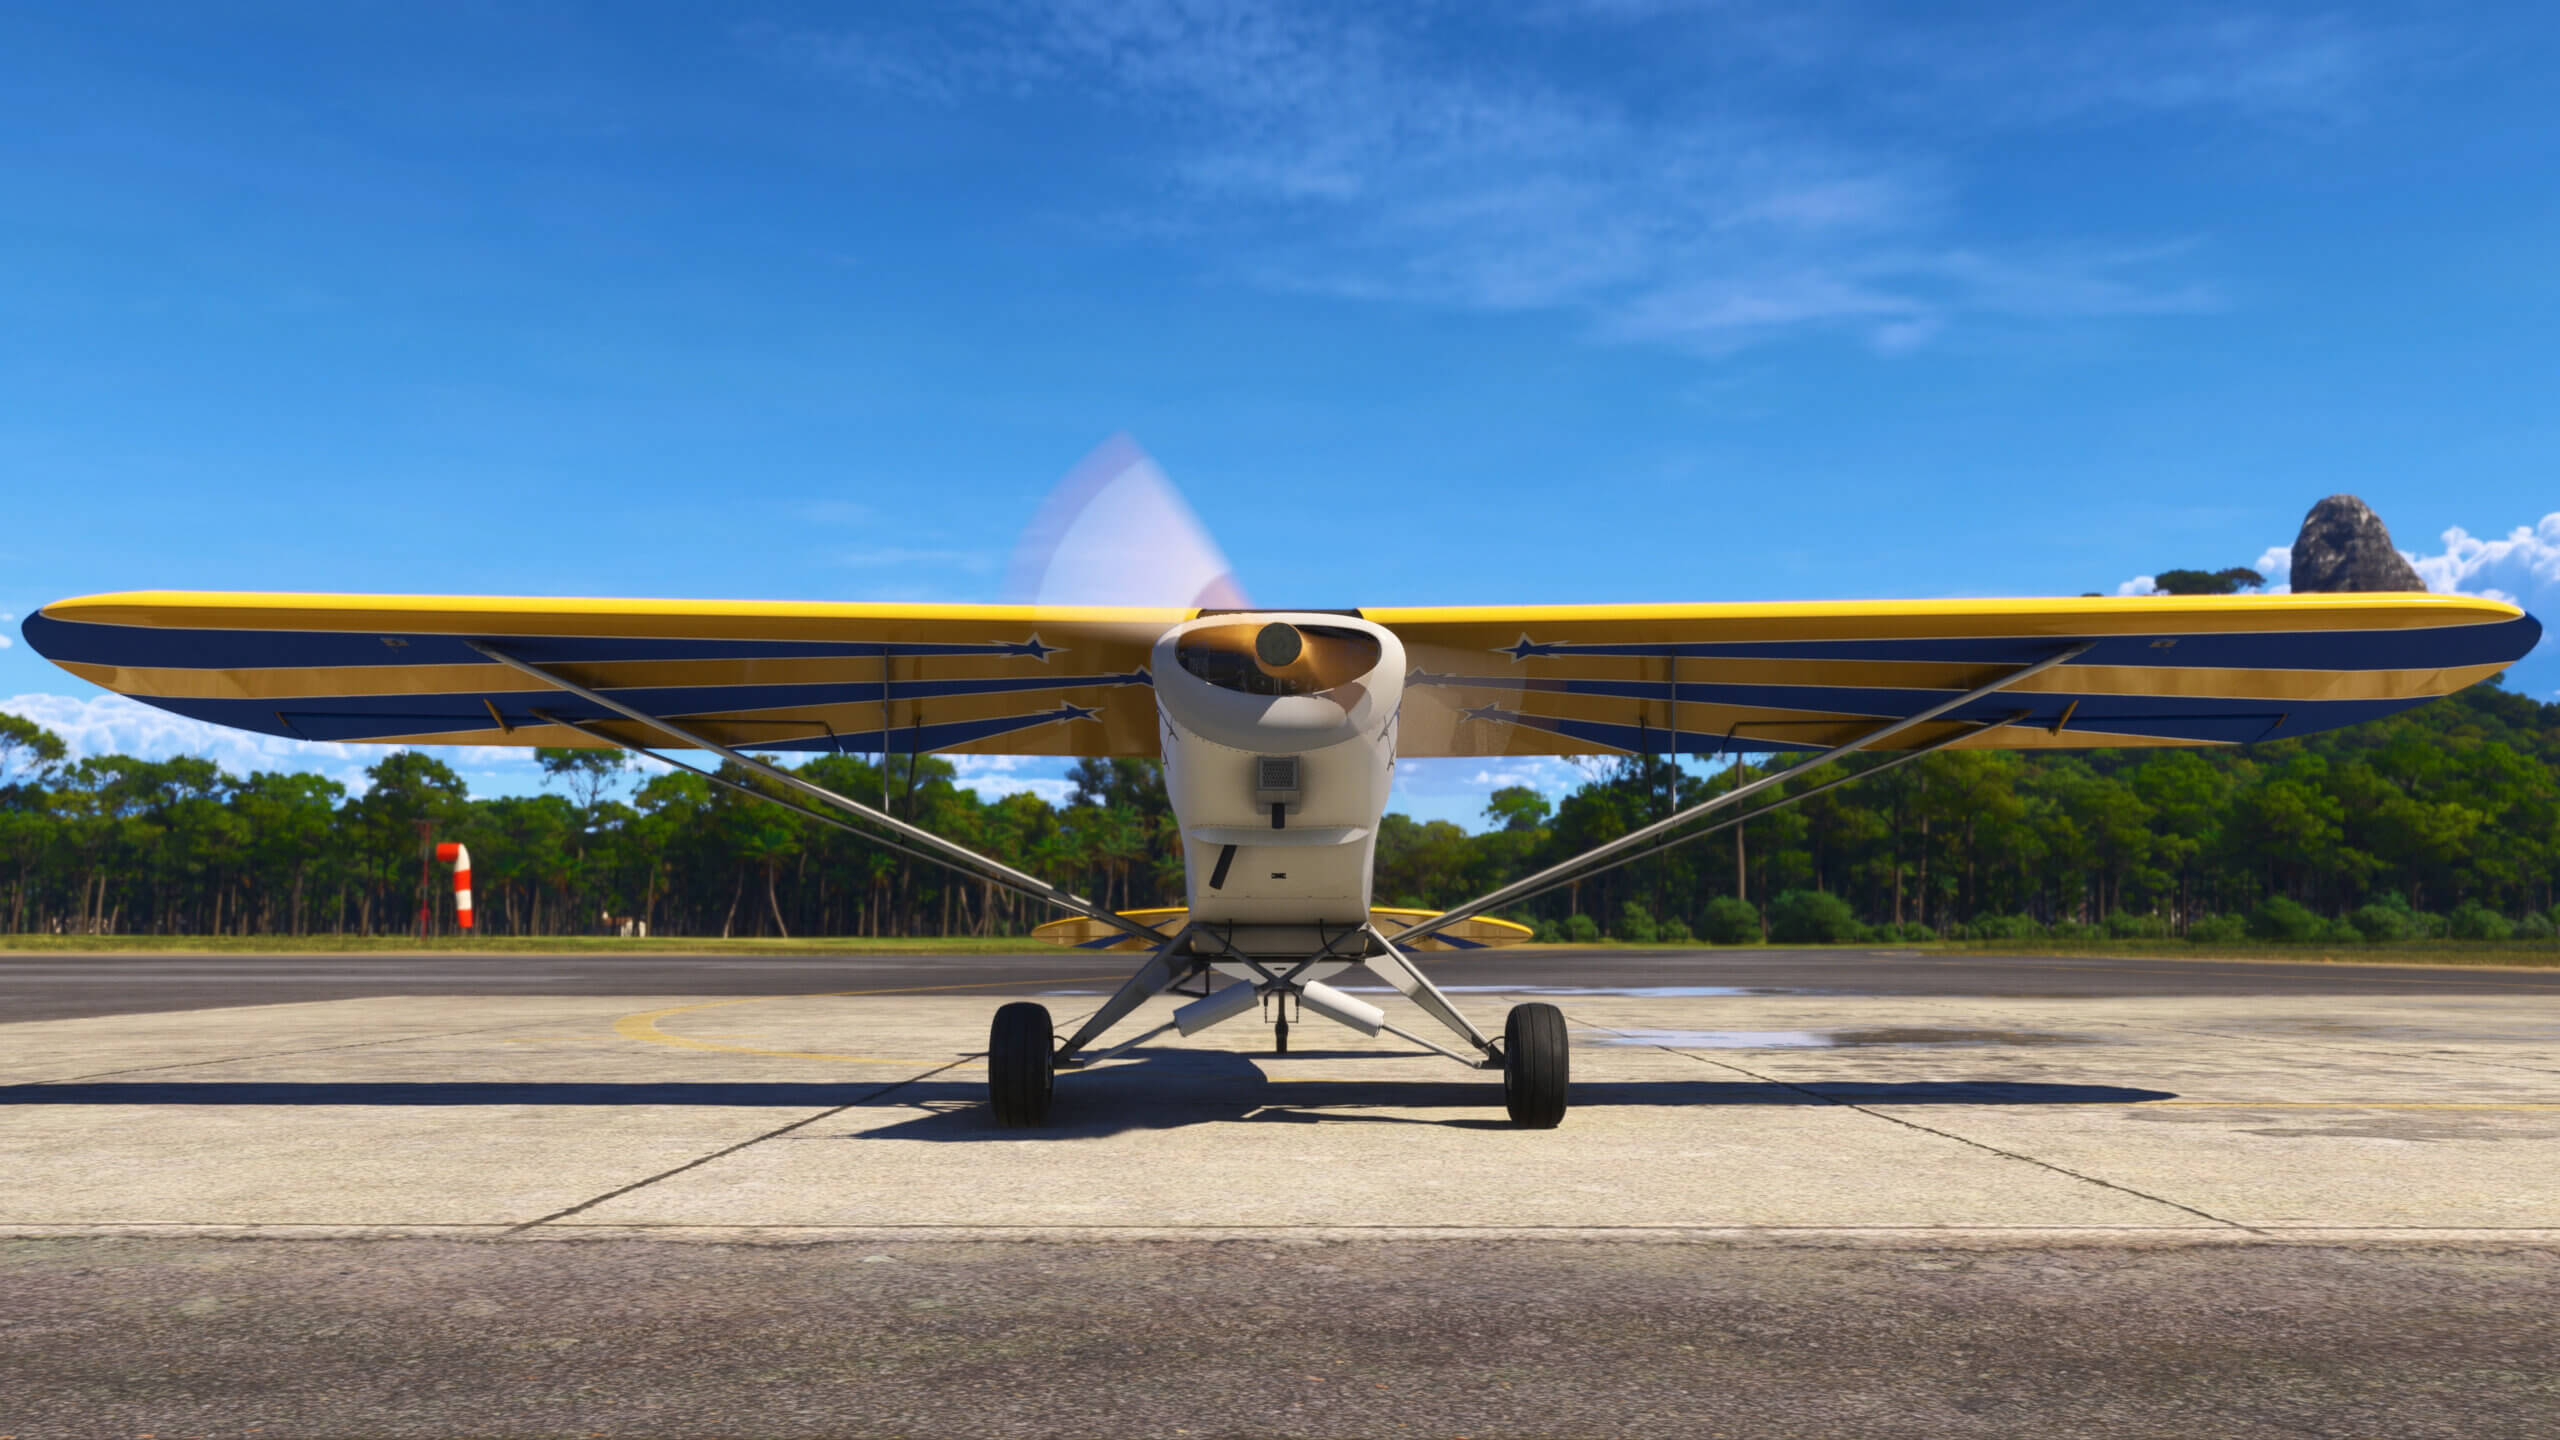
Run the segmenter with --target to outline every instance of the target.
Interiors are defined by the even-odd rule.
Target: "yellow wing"
[[[2402,709],[2494,675],[2533,648],[2541,626],[2511,605],[2459,595],[2369,594],[1681,605],[1368,609],[1361,614],[1397,632],[1409,655],[1398,752],[1410,757],[1824,749],[2086,641],[2092,647],[2069,662],[1889,742],[1912,747],[1945,738],[1957,722],[2024,717],[1962,742],[1965,746],[2068,747],[2237,743],[2334,727]]]
[[[2498,601],[2422,594],[2341,595],[1362,610],[1404,640],[1409,665],[1398,750],[1407,757],[1719,751],[1824,748],[2082,643],[2075,659],[1893,742],[1924,745],[1965,721],[2009,720],[1964,744],[2049,747],[2236,743],[2339,726],[2404,708],[2494,675],[2535,646],[2539,622]],[[325,596],[141,592],[56,602],[24,623],[32,647],[84,679],[190,717],[296,739],[424,744],[573,745],[598,743],[570,720],[643,744],[660,737],[486,657],[481,642],[741,749],[1126,756],[1158,753],[1148,649],[1186,610],[791,603]]]
[[[600,743],[562,720],[578,720],[645,745],[665,739],[487,658],[471,642],[490,643],[651,714],[681,720],[727,745],[764,750],[1000,753],[1087,756],[1156,754],[1157,729],[1147,657],[1154,638],[1188,612],[1024,607],[133,592],[56,602],[24,623],[32,647],[83,679],[186,716],[262,733],[311,740],[473,745],[576,746]]]

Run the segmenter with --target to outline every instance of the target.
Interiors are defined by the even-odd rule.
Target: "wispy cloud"
[[[2339,14],[2283,15],[2230,7],[2163,5],[2136,7],[2062,3],[1951,16],[1886,5],[1813,5],[1784,28],[1762,26],[1757,33],[1782,39],[1800,64],[1834,64],[1867,77],[1871,101],[1886,108],[1979,127],[2098,123],[2172,111],[2286,123],[2332,123],[2352,116],[2382,56],[2369,30]]]
[[[892,569],[921,568],[957,570],[972,574],[984,574],[995,571],[1001,558],[992,552],[969,549],[889,546],[841,552],[835,558],[837,565],[858,569]]]
[[[1285,6],[1254,0],[1049,0],[955,12],[930,31],[882,26],[826,33],[754,32],[755,47],[866,86],[941,105],[1024,99],[1085,107],[1157,173],[1136,228],[1196,245],[1206,262],[1250,283],[1354,298],[1575,315],[1599,338],[1722,352],[1806,335],[1845,334],[1885,353],[1916,349],[1959,327],[2198,313],[2221,303],[2212,285],[2192,274],[2197,247],[2099,236],[2026,242],[1967,212],[1966,155],[1983,128],[2095,125],[2172,111],[2239,123],[2348,114],[2373,65],[2373,45],[2349,22],[2207,9],[2074,6],[1982,20],[1910,20],[1895,6],[1624,1],[1539,6],[1510,14]]]

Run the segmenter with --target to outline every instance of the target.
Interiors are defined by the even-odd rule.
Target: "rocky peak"
[[[2295,593],[2330,592],[2424,591],[2426,584],[2393,544],[2386,527],[2375,512],[2356,496],[2340,494],[2320,500],[2308,513],[2292,549],[2290,584]]]

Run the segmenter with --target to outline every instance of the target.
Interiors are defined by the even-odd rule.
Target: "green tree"
[[[50,778],[64,760],[67,747],[58,735],[30,720],[12,713],[0,712],[0,788],[39,783]]]
[[[2220,595],[2261,588],[2265,583],[2264,575],[2244,567],[2232,567],[2216,571],[2189,569],[2165,569],[2154,577],[2155,593],[2166,595]]]
[[[538,747],[534,752],[537,763],[549,781],[559,781],[582,811],[592,812],[607,789],[621,777],[626,768],[627,758],[623,751],[611,749]]]

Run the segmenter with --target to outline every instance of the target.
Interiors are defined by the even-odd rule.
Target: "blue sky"
[[[1944,5],[1617,0],[1396,9],[1122,0],[1021,6],[15,5],[0,13],[0,612],[103,589],[167,587],[993,600],[1016,532],[1054,481],[1106,435],[1132,433],[1185,489],[1261,602],[1314,605],[2108,592],[2163,567],[2255,563],[2326,493],[2363,495],[2441,587],[2500,591],[2541,608],[2560,584],[2559,18],[2536,5]],[[0,651],[0,695],[84,741],[346,772],[366,761],[143,722],[18,646]],[[1564,784],[1570,767],[1420,767],[1406,804],[1464,820],[1498,779]],[[524,786],[524,766],[472,755],[481,788]],[[2519,686],[2560,693],[2560,664],[2538,655]],[[1053,776],[979,769],[989,786]]]

